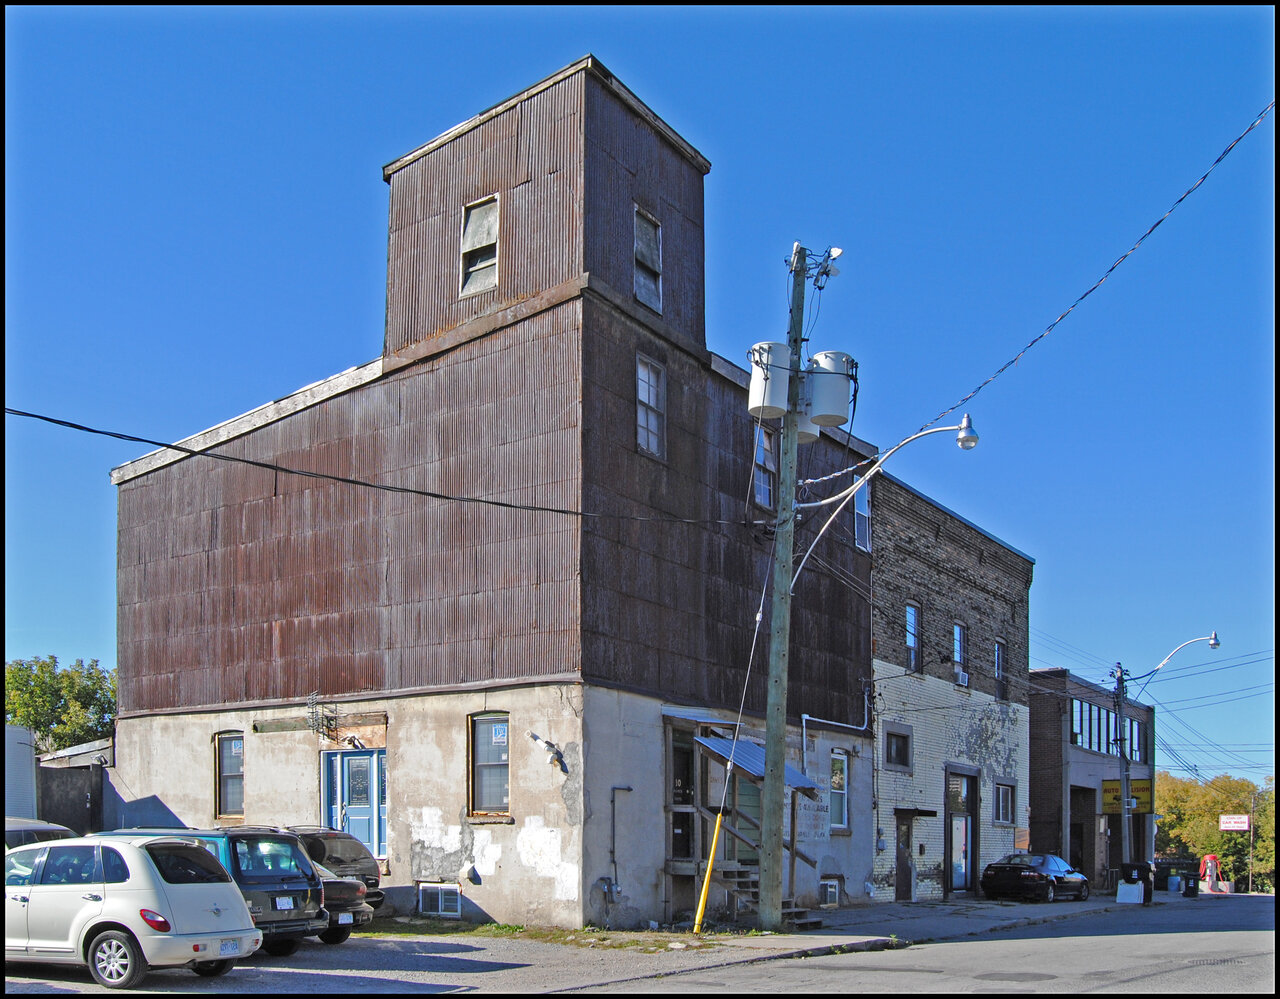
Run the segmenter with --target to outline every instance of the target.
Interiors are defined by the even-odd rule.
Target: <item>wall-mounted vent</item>
[[[818,906],[823,907],[838,907],[839,903],[840,884],[838,880],[832,879],[824,879],[819,881],[818,898]]]
[[[459,919],[461,915],[461,903],[460,888],[459,884],[418,883],[418,914],[442,918]]]

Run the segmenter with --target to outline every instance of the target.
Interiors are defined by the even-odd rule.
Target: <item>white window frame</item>
[[[968,629],[964,623],[956,621],[953,625],[953,661],[958,670],[967,670],[968,660]]]
[[[636,371],[637,429],[637,446],[640,451],[661,460],[666,459],[666,408],[667,392],[665,367],[654,359],[637,353]]]
[[[778,437],[775,430],[758,425],[755,452],[753,487],[754,500],[757,506],[767,510],[775,510],[777,502],[778,469],[777,450]]]
[[[921,671],[923,667],[920,646],[920,620],[921,610],[918,604],[907,602],[905,606],[904,617],[904,637],[906,652],[906,659],[905,666],[908,671],[915,672]]]
[[[849,797],[850,755],[848,751],[843,749],[833,749],[831,753],[830,766],[830,779],[828,796],[830,824],[830,830],[845,830],[849,828]],[[837,773],[840,769],[840,786],[837,791]]]
[[[461,919],[461,887],[459,883],[418,882],[418,905],[419,915],[429,916],[434,918]]]
[[[1016,789],[1014,784],[996,780],[994,790],[994,812],[993,819],[994,823],[1009,824],[1014,824],[1014,809],[1016,801]]]
[[[662,282],[662,225],[655,217],[638,206],[635,206],[634,221],[634,292],[635,298],[658,314],[662,314],[663,295]],[[652,240],[646,238],[651,232]]]
[[[497,289],[500,240],[499,238],[501,213],[498,195],[494,194],[463,206],[460,239],[460,265],[459,298]],[[491,225],[481,218],[479,213],[489,205],[493,206]]]
[[[872,487],[871,482],[865,482],[856,492],[854,498],[855,543],[857,548],[868,553],[872,550],[871,529],[870,491]]]
[[[244,804],[244,774],[245,740],[243,731],[232,730],[215,734],[215,818],[236,818],[243,819],[245,813]],[[223,742],[231,744],[231,756],[236,756],[234,745],[235,741],[239,741],[239,771],[229,771],[225,769],[223,754]],[[238,811],[226,810],[225,803],[228,797],[227,790],[229,782],[233,784],[238,783],[239,790],[240,806]]]

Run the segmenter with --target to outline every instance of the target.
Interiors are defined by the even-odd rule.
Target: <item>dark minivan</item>
[[[302,843],[296,835],[277,828],[244,826],[213,829],[125,829],[95,835],[174,835],[197,840],[216,857],[235,881],[246,901],[255,926],[263,932],[262,951],[274,956],[286,956],[293,953],[304,938],[325,932],[329,927],[329,914],[324,908],[322,879],[312,864]]]
[[[295,825],[287,828],[302,840],[311,859],[344,878],[358,878],[364,882],[367,890],[365,902],[376,911],[382,904],[385,896],[380,889],[381,872],[378,862],[362,842],[346,832],[319,826]]]

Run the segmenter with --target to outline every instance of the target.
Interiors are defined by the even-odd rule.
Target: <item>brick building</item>
[[[923,901],[974,892],[983,866],[1024,843],[1032,802],[1029,796],[1028,599],[1034,560],[890,475],[881,475],[869,482],[874,571],[873,652],[875,676],[875,898]]]
[[[1112,885],[1122,857],[1121,817],[1116,802],[1119,793],[1104,795],[1104,781],[1114,790],[1121,777],[1123,764],[1119,748],[1119,725],[1114,692],[1057,667],[1031,672],[1032,808],[1031,849],[1060,855],[1098,886]],[[1127,699],[1124,708],[1124,735],[1139,809],[1130,815],[1132,861],[1154,860],[1155,827],[1150,791],[1154,778],[1155,708]]]

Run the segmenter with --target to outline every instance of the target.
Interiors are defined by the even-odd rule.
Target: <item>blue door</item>
[[[386,856],[386,784],[385,749],[334,752],[325,754],[326,782],[326,799],[324,808],[328,826],[348,833],[358,839],[377,857]]]

